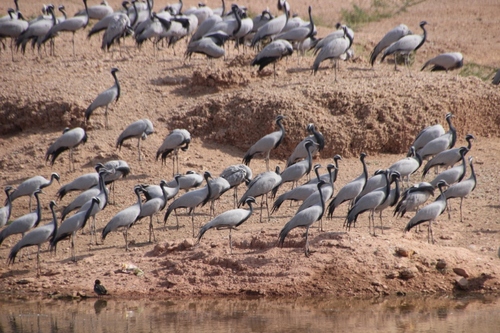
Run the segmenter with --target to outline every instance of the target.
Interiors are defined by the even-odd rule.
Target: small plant
[[[487,66],[480,65],[476,63],[465,63],[459,74],[461,76],[466,77],[473,76],[477,77],[482,80],[485,81],[491,78],[495,73],[495,69],[491,67]]]

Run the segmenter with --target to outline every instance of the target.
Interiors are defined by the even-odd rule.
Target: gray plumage
[[[205,187],[188,192],[179,197],[172,202],[168,207],[164,217],[164,225],[166,225],[166,222],[172,211],[176,212],[176,209],[181,208],[188,208],[188,214],[190,214],[192,219],[193,235],[194,238],[194,214],[195,208],[204,203],[210,196],[210,188],[207,184]],[[212,176],[207,170],[204,174],[204,178],[207,183]],[[179,228],[179,224],[177,215],[176,213],[177,229]]]
[[[492,84],[496,85],[500,84],[500,69],[498,69],[495,74],[492,80]]]
[[[274,78],[276,78],[276,62],[284,57],[289,56],[293,54],[293,46],[287,41],[282,39],[278,39],[273,41],[265,46],[255,57],[251,62],[251,66],[259,66],[259,72],[268,65],[272,63],[273,64]]]
[[[426,202],[431,195],[434,196],[434,187],[430,183],[426,182],[421,182],[411,187],[404,191],[400,199],[395,208],[393,216],[403,217],[407,211],[416,211],[422,205]]]
[[[10,18],[7,15],[7,19],[0,20],[0,38],[4,38],[9,37],[11,38],[11,57],[14,62],[14,42],[22,33],[28,29],[29,23],[25,20],[20,12],[15,14],[16,18]]]
[[[169,185],[169,183],[166,183],[166,187],[162,187],[161,185],[147,185],[141,184],[141,191],[145,196],[147,201],[156,198],[162,198],[165,191],[167,198],[167,200],[172,198],[176,196],[180,188],[179,180],[181,177],[181,175],[176,175],[173,182],[173,186]]]
[[[117,148],[121,149],[124,141],[129,139],[136,138],[139,140],[137,145],[138,151],[138,158],[141,162],[141,156],[140,145],[141,139],[145,140],[149,134],[150,135],[154,133],[154,128],[152,122],[148,119],[141,119],[131,124],[125,128],[119,136],[117,140],[116,147]]]
[[[202,54],[207,56],[207,58],[214,58],[216,59],[225,56],[224,42],[230,37],[225,33],[220,31],[216,31],[208,35],[203,36],[200,40],[191,41],[188,45],[185,55],[186,58],[190,58],[194,52],[195,53]]]
[[[76,261],[75,241],[75,237],[77,232],[85,227],[86,223],[90,216],[93,210],[94,206],[100,204],[100,199],[96,197],[92,197],[90,205],[86,211],[80,211],[73,215],[62,223],[57,230],[56,234],[51,241],[51,248],[55,253],[58,242],[71,236],[71,242],[72,260]]]
[[[62,200],[64,196],[70,192],[75,191],[85,191],[94,187],[98,185],[99,177],[97,171],[92,173],[88,173],[78,177],[69,183],[65,184],[59,188],[56,194],[59,200]],[[87,199],[90,200],[94,194]]]
[[[258,42],[267,38],[272,38],[276,35],[280,33],[286,25],[288,21],[290,15],[289,10],[289,6],[288,1],[278,0],[278,9],[284,11],[284,14],[274,18],[270,20],[259,28],[255,34],[253,38],[251,43],[251,47],[254,47]]]
[[[447,71],[457,69],[463,67],[463,55],[458,52],[453,52],[451,53],[444,53],[437,56],[429,60],[425,63],[421,69],[423,71],[427,66],[432,66],[431,71]]]
[[[88,138],[86,133],[84,129],[80,127],[77,127],[72,129],[66,128],[61,136],[57,138],[55,142],[51,144],[46,153],[45,159],[47,162],[50,158],[50,165],[53,166],[55,161],[60,154],[69,149],[69,160],[70,172],[72,164],[74,165],[73,153],[73,149],[77,147],[81,144],[86,143]]]
[[[115,43],[119,43],[119,39],[125,36],[133,33],[131,26],[131,22],[128,16],[124,15],[113,15],[113,19],[109,23],[104,33],[102,38],[101,49],[104,51],[109,51],[110,47]]]
[[[89,38],[93,35],[99,32],[107,29],[110,24],[114,21],[120,20],[123,16],[124,21],[128,19],[129,23],[131,21],[125,13],[114,13],[109,15],[108,15],[103,18],[93,25],[87,36]]]
[[[226,192],[230,189],[230,184],[225,178],[221,177],[217,177],[212,179],[213,180],[208,181],[208,185],[210,188],[210,194],[203,203],[202,206],[203,206],[210,201],[210,218],[215,214],[215,201]]]
[[[329,34],[323,38],[317,40],[312,46],[314,50],[314,54],[317,55],[320,50],[325,46],[329,44],[332,40],[339,38],[344,38],[345,35],[349,35],[350,39],[354,40],[354,34],[353,30],[346,26],[339,23],[337,23],[336,26],[337,30],[334,31]]]
[[[192,170],[190,170],[185,173],[187,174],[182,175],[178,178],[179,188],[182,190],[188,191],[193,188],[199,187],[203,182],[204,178],[203,175],[199,174]],[[170,187],[175,187],[177,182],[174,176],[174,179],[168,182],[167,181],[167,186]]]
[[[445,169],[452,166],[460,161],[461,157],[460,152],[460,147],[457,147],[443,151],[437,154],[431,159],[427,163],[424,168],[422,175],[423,178],[433,166],[436,168],[441,167]],[[468,134],[465,138],[468,143],[467,149],[470,150],[472,147],[472,140],[476,138],[472,134]]]
[[[179,172],[178,159],[178,153],[179,149],[183,151],[187,151],[189,147],[191,140],[191,135],[187,130],[183,129],[175,129],[167,135],[162,144],[157,151],[156,156],[156,161],[161,155],[162,164],[165,164],[166,159],[169,154],[173,151],[172,159],[173,163],[173,167],[172,172],[174,176],[175,173],[175,162],[177,162],[177,173]]]
[[[252,203],[255,203],[255,198],[249,197],[245,199],[245,203],[249,206],[248,210],[239,208],[230,210],[222,213],[201,227],[197,237],[197,243],[199,243],[204,234],[210,229],[215,228],[218,230],[225,229],[229,229],[229,240],[230,252],[232,255],[232,244],[231,233],[232,229],[235,229],[247,220],[251,216],[253,212],[253,208]]]
[[[405,60],[405,64],[409,72],[409,56],[411,52],[416,51],[426,42],[427,32],[424,26],[428,23],[426,21],[422,21],[419,25],[423,31],[423,35],[413,34],[407,35],[401,38],[386,48],[381,59],[381,62],[389,55],[397,53],[403,55]]]
[[[271,213],[272,214],[279,209],[283,202],[287,200],[296,201],[303,201],[307,199],[310,195],[317,191],[317,182],[315,183],[310,183],[295,187],[289,191],[284,193],[277,198],[274,203],[272,208]],[[315,164],[313,168],[317,177],[318,182],[320,181],[320,177],[318,171],[321,166],[320,164]]]
[[[327,173],[323,174],[322,174],[318,177],[326,182],[330,181],[330,178],[333,177],[332,180],[332,184],[336,181],[338,173],[338,161],[343,159],[340,155],[336,154],[333,158],[335,165],[331,163],[327,165]],[[314,183],[315,184],[319,182],[320,181],[316,178],[312,178],[305,184],[310,184]],[[334,172],[331,170],[335,170]]]
[[[166,190],[167,184],[163,179],[160,183],[160,187],[162,190],[162,196],[153,198],[143,203],[140,212],[139,216],[137,218],[138,221],[145,217],[150,217],[149,230],[149,242],[152,243],[151,236],[155,240],[153,224],[153,215],[158,213],[165,208],[167,201],[178,193],[178,189],[174,189],[174,191],[170,192]]]
[[[87,0],[83,0],[86,12],[82,15],[75,16],[67,19],[52,26],[50,30],[47,33],[42,39],[40,43],[43,43],[48,40],[57,36],[59,32],[66,31],[72,32],[73,57],[75,54],[75,41],[74,39],[76,31],[83,29],[87,26],[89,20],[89,16],[87,4]]]
[[[86,203],[99,194],[100,192],[99,186],[95,186],[79,194],[73,201],[63,208],[61,215],[61,220],[64,220],[68,214],[80,208]]]
[[[451,185],[444,193],[447,200],[454,198],[460,198],[460,221],[463,222],[463,216],[462,209],[463,199],[469,195],[475,188],[477,184],[477,180],[473,164],[473,158],[469,156],[469,162],[471,173],[470,177],[466,180],[461,181],[458,183]],[[450,214],[450,210],[448,206],[448,214],[449,218],[451,218]]]
[[[41,220],[41,208],[40,201],[38,196],[43,191],[40,189],[38,189],[33,192],[37,202],[37,207],[35,211],[24,215],[16,219],[2,230],[0,233],[0,246],[6,238],[12,235],[21,233],[24,236],[25,233],[31,229],[37,226]]]
[[[410,156],[409,156],[394,163],[387,169],[398,172],[400,175],[402,180],[405,180],[408,185],[410,182],[410,176],[416,172],[420,167],[422,163],[422,159],[420,155],[415,152],[415,148],[412,146],[410,149]]]
[[[412,144],[417,152],[421,150],[427,143],[434,139],[439,137],[444,134],[445,134],[445,130],[441,124],[437,124],[435,125],[429,126],[420,131]],[[451,113],[447,113],[446,117],[451,116]]]
[[[368,173],[365,161],[366,153],[361,153],[360,158],[363,168],[362,174],[341,188],[333,199],[328,206],[328,216],[332,217],[335,210],[339,205],[346,201],[354,200],[361,192],[364,188],[366,184],[368,177]]]
[[[449,131],[425,144],[425,146],[421,149],[417,151],[420,155],[423,160],[425,160],[432,156],[433,156],[447,149],[453,148],[456,142],[456,128],[452,125],[451,119],[453,116],[450,112],[445,116],[449,126]]]
[[[308,233],[310,226],[315,222],[321,219],[323,215],[325,208],[325,201],[321,193],[321,187],[327,184],[323,181],[320,181],[317,185],[318,191],[320,194],[320,199],[318,203],[306,209],[299,212],[289,221],[285,225],[282,229],[279,234],[279,244],[282,248],[285,240],[285,239],[291,230],[298,227],[302,227],[306,228],[306,234],[305,247],[304,251],[306,256],[308,257],[310,252],[309,250]]]
[[[234,188],[234,207],[235,209],[238,201],[238,195],[237,190],[239,186],[243,183],[249,183],[252,179],[253,175],[251,169],[247,165],[243,164],[238,164],[236,165],[232,165],[228,167],[221,172],[220,176],[228,181],[230,188]]]
[[[383,169],[379,169],[374,172],[373,176],[367,179],[366,185],[365,186],[358,196],[357,199],[361,198],[361,197],[370,192],[378,188],[382,187],[386,185],[386,176]]]
[[[344,37],[333,39],[328,43],[321,48],[314,61],[313,66],[313,73],[315,74],[318,70],[321,63],[325,60],[330,59],[334,59],[335,75],[335,82],[337,82],[337,73],[338,61],[347,51],[351,47],[353,40],[351,36],[347,32],[347,28],[345,25],[343,28],[344,33]]]
[[[281,33],[277,35],[275,39],[283,39],[288,41],[292,43],[297,43],[301,44],[304,40],[310,37],[315,33],[316,29],[313,21],[312,12],[312,7],[308,6],[309,23],[304,24],[300,24],[296,27]],[[291,21],[289,19],[288,23]]]
[[[9,254],[8,259],[8,265],[13,264],[18,253],[21,249],[26,247],[33,246],[37,246],[37,277],[39,277],[41,272],[40,267],[40,253],[41,245],[48,241],[55,236],[55,234],[57,231],[57,218],[54,209],[56,205],[55,201],[51,201],[49,205],[50,209],[52,213],[52,221],[44,226],[38,227],[30,231],[17,243],[13,246]]]
[[[373,68],[374,64],[378,55],[385,49],[395,42],[396,42],[403,37],[412,34],[412,33],[406,25],[400,24],[386,33],[380,41],[375,47],[371,53],[370,58],[370,63]],[[396,65],[396,59],[395,61],[395,67]]]
[[[273,198],[276,194],[280,186],[285,183],[290,182],[296,183],[303,177],[309,174],[311,170],[312,166],[312,160],[311,149],[315,144],[312,140],[308,140],[305,144],[307,152],[307,158],[304,160],[296,163],[284,169],[284,170],[281,174],[281,182],[272,190]]]
[[[113,8],[106,2],[108,1],[102,1],[101,4],[88,7],[87,9],[87,5],[85,5],[85,9],[79,10],[79,11],[75,13],[76,18],[77,16],[88,15],[89,18],[92,19],[100,20],[109,15],[113,13]]]
[[[260,154],[264,155],[265,160],[266,164],[266,170],[269,171],[269,159],[270,151],[280,145],[285,135],[285,130],[283,126],[282,122],[285,117],[282,115],[278,115],[275,120],[276,125],[279,127],[279,130],[266,135],[260,139],[254,144],[250,147],[246,153],[243,158],[243,162],[245,165],[249,165],[254,156]]]
[[[105,128],[108,129],[108,106],[114,101],[118,102],[120,95],[120,85],[118,80],[116,74],[119,70],[116,68],[112,68],[111,73],[115,81],[114,85],[108,89],[99,94],[89,106],[85,112],[85,118],[87,122],[93,112],[93,111],[100,107],[105,107]]]
[[[280,169],[278,165],[275,171],[267,171],[257,175],[248,185],[246,191],[239,200],[238,207],[242,205],[248,197],[252,197],[256,198],[265,195],[266,199],[266,206],[268,214],[268,220],[270,219],[269,208],[268,209],[267,195],[281,182]],[[261,207],[260,222],[262,222],[262,212],[264,196],[261,201]]]
[[[141,187],[137,185],[134,189],[137,198],[137,202],[133,205],[122,210],[112,217],[110,221],[107,223],[102,232],[102,242],[110,232],[115,231],[121,228],[125,231],[123,233],[125,241],[125,248],[128,252],[128,230],[137,220],[141,212],[142,204],[140,193]]]
[[[108,171],[108,172],[104,174],[104,178],[105,184],[110,184],[117,180],[121,178],[126,178],[131,170],[127,162],[123,160],[111,160],[103,164],[99,163],[96,167],[102,167]]]
[[[465,147],[461,147],[460,152],[462,163],[452,168],[446,170],[438,174],[430,183],[435,188],[437,187],[438,183],[442,180],[446,181],[447,185],[451,185],[462,180],[465,174],[466,170],[466,164],[465,155],[469,150]]]
[[[375,234],[375,229],[374,218],[375,212],[378,207],[384,203],[390,194],[391,188],[390,190],[391,181],[392,181],[401,176],[396,172],[392,173],[388,170],[384,170],[383,173],[386,178],[386,183],[384,186],[374,190],[368,193],[355,202],[355,203],[348,212],[345,224],[350,231],[351,224],[356,222],[359,215],[365,212],[369,212],[369,231],[370,229],[370,224],[373,229],[373,234]],[[383,233],[382,219],[381,221],[381,227]]]
[[[313,155],[317,152],[323,150],[325,144],[324,137],[322,133],[316,130],[315,125],[311,123],[307,125],[306,129],[310,134],[300,142],[299,142],[290,156],[287,161],[287,167],[303,159],[307,158],[307,150],[305,147],[305,143],[307,140],[311,140],[316,144],[311,147],[311,154]]]
[[[10,192],[14,189],[12,186],[6,186],[4,190],[6,197],[5,206],[0,208],[0,227],[2,227],[6,225],[10,218],[12,210],[12,205],[10,196]]]
[[[17,48],[21,47],[21,50],[24,55],[26,46],[29,41],[32,41],[33,48],[36,44],[40,45],[40,42],[43,38],[56,22],[53,5],[47,6],[47,10],[50,15],[49,17],[43,17],[35,21],[30,22],[28,28],[20,34],[16,40],[16,46]]]
[[[447,206],[447,202],[446,197],[443,192],[443,187],[448,185],[445,180],[438,182],[438,187],[441,193],[439,197],[433,202],[425,206],[416,213],[414,217],[410,219],[404,230],[406,232],[410,231],[414,227],[422,223],[429,222],[428,231],[428,242],[434,243],[433,235],[432,230],[432,222],[436,220],[438,216],[443,213]]]
[[[47,187],[51,185],[55,178],[59,183],[60,177],[58,173],[52,173],[49,180],[48,180],[42,176],[35,176],[24,181],[11,193],[11,200],[12,202],[21,196],[25,196],[30,195],[29,208],[31,211],[31,195],[38,189],[42,189]]]

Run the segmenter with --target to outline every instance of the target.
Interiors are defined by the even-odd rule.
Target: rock
[[[469,283],[467,279],[463,277],[459,277],[461,278],[456,278],[455,280],[457,287],[463,290],[467,290],[468,289],[468,285]]]
[[[398,276],[400,279],[407,280],[414,278],[417,270],[416,268],[403,268],[403,269],[399,271],[399,276]]]
[[[396,252],[397,255],[401,257],[411,257],[415,252],[412,250],[406,249],[401,247],[397,247],[395,252]]]
[[[453,272],[458,275],[462,277],[467,278],[469,277],[469,275],[465,269],[459,268],[453,268]]]
[[[441,270],[445,269],[447,266],[447,265],[446,261],[442,259],[438,259],[437,263],[436,264],[436,269]]]
[[[24,278],[26,279],[21,279],[15,282],[18,284],[23,285],[25,285],[30,284],[36,281],[35,280],[34,278]]]
[[[185,239],[182,244],[183,248],[186,249],[190,248],[194,246],[194,241],[191,239]]]
[[[390,279],[394,279],[398,277],[399,275],[397,271],[393,271],[389,273],[386,276],[386,278]]]

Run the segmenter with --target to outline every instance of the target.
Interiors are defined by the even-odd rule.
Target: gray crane
[[[18,198],[22,196],[30,195],[29,205],[29,209],[31,212],[31,198],[33,193],[38,189],[43,189],[51,185],[55,178],[59,183],[60,177],[58,173],[52,173],[49,180],[48,180],[42,176],[35,176],[24,181],[12,192],[10,197],[12,202]]]
[[[339,154],[336,154],[333,158],[335,164],[328,164],[327,167],[327,173],[323,174],[321,174],[319,178],[327,182],[330,181],[331,176],[333,176],[332,181],[333,184],[336,181],[338,172],[338,161],[343,159],[342,158]],[[318,178],[313,178],[306,183],[307,184],[315,184],[319,182]],[[333,170],[336,170],[333,174],[332,171]]]
[[[84,129],[80,127],[77,127],[72,129],[66,128],[64,129],[63,133],[55,142],[51,144],[46,153],[45,159],[47,162],[50,158],[50,165],[53,166],[55,161],[60,154],[69,149],[69,169],[71,173],[72,166],[73,164],[73,170],[75,170],[74,163],[73,150],[81,144],[87,142],[88,137]]]
[[[382,187],[386,185],[386,176],[383,169],[379,169],[374,172],[373,176],[367,179],[366,185],[357,197],[357,199],[361,198],[361,197],[370,192],[380,187]]]
[[[33,246],[37,246],[37,264],[36,269],[38,278],[41,274],[40,261],[40,253],[41,245],[48,241],[56,235],[57,229],[57,219],[56,214],[54,210],[54,206],[57,206],[55,201],[51,201],[49,205],[50,209],[52,213],[52,221],[44,226],[38,227],[30,231],[18,242],[13,246],[9,254],[8,259],[8,265],[13,264],[18,253],[21,249],[26,247]]]
[[[232,255],[232,237],[231,232],[233,229],[237,230],[236,228],[246,221],[251,216],[253,212],[253,208],[252,203],[255,203],[255,198],[251,197],[247,197],[244,203],[250,206],[248,210],[239,208],[230,210],[222,213],[201,227],[197,237],[197,243],[199,243],[204,234],[210,229],[215,228],[218,230],[225,229],[229,229],[229,242],[230,252]]]
[[[340,24],[342,23],[337,23],[336,26],[336,30],[332,32],[325,37],[320,39],[317,39],[315,43],[312,45],[312,49],[314,49],[314,55],[317,55],[320,50],[325,46],[329,44],[332,40],[339,38],[344,38],[345,34],[349,35],[350,39],[354,40],[354,31],[345,25]]]
[[[225,56],[225,51],[224,46],[225,42],[229,39],[229,35],[221,31],[215,31],[204,36],[200,39],[192,41],[188,44],[185,54],[185,58],[191,58],[192,54],[195,53],[206,55],[205,56],[210,59],[215,59],[220,58]]]
[[[411,77],[409,65],[409,57],[410,53],[418,50],[424,43],[426,41],[427,33],[425,26],[428,23],[425,21],[421,21],[419,25],[423,31],[423,35],[414,34],[410,34],[403,37],[386,48],[381,59],[381,63],[389,55],[397,53],[404,56],[405,64]]]
[[[242,205],[249,196],[256,198],[263,195],[261,202],[261,207],[260,222],[262,222],[262,211],[263,209],[264,195],[266,199],[266,206],[268,214],[268,220],[270,220],[270,216],[267,197],[268,193],[272,192],[273,188],[281,183],[280,169],[278,165],[274,171],[267,171],[259,174],[248,184],[246,192],[242,196],[239,201],[238,207]]]
[[[448,72],[450,70],[458,69],[463,67],[463,55],[458,52],[452,52],[450,53],[444,53],[437,56],[429,60],[425,63],[421,69],[422,72],[427,66],[432,66],[431,71],[444,71]]]
[[[342,58],[347,51],[352,45],[353,39],[347,31],[348,28],[345,25],[343,28],[344,33],[344,37],[333,39],[328,43],[321,48],[314,61],[313,66],[313,72],[315,75],[318,70],[321,63],[325,60],[330,59],[334,59],[335,77],[335,82],[337,82],[337,74],[338,60]]]
[[[203,182],[204,178],[203,175],[199,174],[192,170],[188,170],[185,175],[180,175],[180,176],[177,181],[175,178],[167,183],[167,186],[171,187],[175,187],[177,182],[179,183],[179,189],[187,191],[191,190],[190,189],[199,187]]]
[[[419,132],[411,146],[414,146],[417,152],[421,150],[427,143],[434,139],[439,137],[444,134],[445,134],[445,130],[441,124],[437,124],[435,125],[429,126],[425,128]],[[449,113],[446,115],[446,119],[452,116],[452,115],[453,114]]]
[[[80,208],[86,203],[92,199],[92,197],[96,196],[100,193],[100,189],[98,185],[97,185],[79,194],[73,201],[63,208],[61,215],[61,220],[64,220],[69,213]]]
[[[194,214],[196,207],[202,204],[210,197],[211,193],[210,194],[211,189],[208,185],[209,178],[212,178],[210,172],[206,171],[204,174],[204,178],[207,183],[207,186],[186,193],[174,200],[168,207],[164,217],[164,225],[166,225],[166,222],[172,211],[176,212],[176,210],[180,208],[184,208],[188,209],[188,214],[190,214],[192,219],[193,235],[194,238]],[[177,229],[179,228],[179,224],[177,215],[176,213]]]
[[[104,91],[98,95],[85,111],[85,118],[87,122],[93,112],[93,111],[100,107],[105,107],[105,127],[107,130],[109,126],[108,123],[108,107],[113,101],[118,102],[120,95],[120,85],[116,73],[119,71],[118,68],[111,68],[111,74],[113,77],[115,82],[113,86]]]
[[[129,250],[128,243],[128,231],[132,226],[138,219],[142,209],[142,199],[140,194],[141,188],[140,186],[135,186],[134,191],[137,197],[137,203],[120,211],[107,223],[102,232],[102,243],[110,232],[115,231],[121,228],[124,229],[123,234],[125,241],[125,248],[127,252]]]
[[[346,201],[351,201],[355,199],[359,195],[366,185],[368,177],[368,173],[365,161],[366,153],[361,153],[360,158],[363,168],[362,174],[341,188],[337,194],[329,204],[328,207],[328,216],[332,217],[335,210],[339,205]]]
[[[11,56],[13,62],[14,60],[14,43],[17,38],[24,32],[29,28],[29,24],[24,18],[21,13],[22,12],[15,13],[15,11],[9,11],[9,14],[13,13],[13,17],[9,19],[4,20],[0,20],[0,38],[4,38],[9,37],[11,38]]]
[[[119,39],[128,35],[133,35],[134,33],[131,27],[133,24],[130,20],[128,16],[124,15],[113,15],[112,18],[113,18],[109,23],[104,33],[102,38],[101,49],[104,51],[109,51],[110,47],[115,43],[119,43]],[[120,55],[121,53],[121,47],[120,50]],[[137,14],[135,17],[137,18]]]
[[[466,180],[461,181],[458,183],[451,185],[444,193],[447,200],[454,198],[460,198],[460,221],[463,222],[463,216],[462,209],[463,199],[469,195],[475,188],[477,184],[477,180],[473,164],[473,158],[469,156],[469,163],[471,171],[470,177]],[[450,208],[448,205],[448,215],[451,219],[450,212]]]
[[[375,210],[375,213],[379,213],[379,217],[382,231],[383,234],[382,214],[384,210],[390,207],[394,207],[398,202],[400,198],[401,194],[401,190],[400,183],[401,176],[400,175],[394,179],[395,187],[390,190],[389,194],[384,202],[378,206]]]
[[[439,174],[429,183],[436,188],[440,180],[445,180],[449,186],[462,180],[465,175],[466,169],[466,165],[465,154],[467,154],[468,150],[466,147],[462,147],[459,149],[462,163],[458,165],[444,171]]]
[[[316,28],[313,21],[312,12],[312,7],[308,6],[309,23],[301,24],[298,26],[285,32],[282,32],[275,37],[275,39],[282,39],[286,40],[291,43],[297,43],[299,48],[306,39],[314,36],[316,32]]]
[[[324,149],[325,142],[323,134],[321,132],[317,131],[313,123],[307,125],[306,129],[309,135],[300,142],[299,142],[290,156],[287,161],[287,167],[303,159],[307,158],[307,150],[305,147],[305,143],[307,140],[311,140],[316,144],[311,147],[311,154],[313,155],[317,152],[319,152]]]
[[[422,159],[420,155],[416,152],[414,147],[412,146],[410,149],[409,157],[397,161],[387,168],[392,171],[396,171],[399,173],[402,180],[406,180],[406,184],[410,184],[410,176],[416,172],[422,164]]]
[[[89,16],[87,4],[87,0],[83,0],[84,5],[86,10],[85,14],[72,17],[65,20],[52,26],[52,27],[47,33],[41,40],[42,45],[46,41],[53,38],[63,31],[68,31],[72,32],[72,36],[73,56],[75,56],[75,33],[81,29],[85,29],[88,24],[89,20]]]
[[[283,246],[285,239],[291,230],[295,228],[300,227],[306,228],[305,241],[305,246],[304,250],[306,257],[309,257],[310,252],[309,249],[308,232],[311,225],[322,218],[325,208],[325,201],[322,195],[321,187],[327,184],[321,180],[317,185],[318,191],[320,198],[319,203],[312,206],[299,212],[289,221],[285,225],[281,230],[279,234],[279,243],[280,247],[284,247]]]
[[[141,139],[145,140],[149,134],[150,135],[154,133],[154,128],[152,122],[148,119],[141,119],[126,127],[119,136],[117,140],[116,147],[117,148],[121,149],[124,141],[129,139],[136,138],[138,139],[137,150],[138,148],[138,160],[140,161],[142,160],[141,155],[140,145]]]
[[[317,182],[315,183],[308,183],[294,188],[284,193],[277,198],[274,203],[272,208],[271,213],[272,214],[277,211],[285,200],[298,201],[303,201],[307,199],[310,195],[317,191]],[[312,167],[317,177],[318,183],[320,179],[319,171],[317,171],[321,168],[321,164],[316,164]]]
[[[500,69],[498,69],[495,74],[493,78],[492,79],[492,84],[496,85],[500,84]]]
[[[355,223],[359,215],[365,212],[369,212],[369,232],[372,227],[373,229],[373,235],[375,235],[375,225],[374,220],[375,210],[381,205],[385,202],[389,195],[391,190],[390,186],[392,182],[398,177],[400,177],[399,173],[395,172],[391,172],[388,170],[384,170],[383,173],[386,177],[386,185],[380,188],[374,190],[368,193],[355,202],[355,203],[348,212],[347,217],[345,223],[346,228],[350,231],[351,224]],[[383,231],[382,219],[381,221],[382,233]]]
[[[99,192],[96,196],[99,200],[98,205],[94,205],[92,200],[87,201],[83,206],[81,206],[78,212],[84,212],[88,211],[91,206],[93,207],[91,211],[89,216],[93,217],[93,222],[90,229],[90,235],[91,237],[90,244],[93,244],[93,238],[94,236],[97,243],[95,218],[96,214],[100,212],[107,206],[108,202],[108,192],[106,188],[104,179],[105,175],[109,173],[108,169],[102,168],[99,171]]]
[[[12,186],[6,186],[4,190],[4,191],[6,195],[6,199],[5,206],[0,208],[0,227],[2,227],[6,225],[10,218],[12,210],[12,205],[10,196],[10,192],[14,189]]]
[[[249,165],[254,156],[259,154],[263,154],[265,159],[266,165],[266,170],[269,171],[269,156],[271,150],[278,147],[281,143],[285,136],[285,130],[283,126],[282,121],[286,117],[282,115],[278,115],[275,120],[276,125],[278,126],[279,130],[266,135],[261,138],[254,144],[250,147],[246,153],[243,158],[243,162],[245,165]]]
[[[291,165],[285,169],[281,174],[281,182],[273,188],[272,195],[275,196],[278,190],[282,184],[289,182],[293,182],[292,188],[294,187],[293,185],[300,180],[303,176],[308,176],[312,168],[312,161],[311,148],[316,144],[311,140],[307,140],[305,144],[307,152],[307,158],[304,160]]]
[[[119,12],[115,12],[113,13],[108,15],[99,20],[98,22],[93,25],[89,32],[87,36],[89,38],[93,35],[107,29],[110,24],[114,21],[118,20],[122,17],[126,20],[128,20],[129,24],[127,25],[131,26],[133,24],[130,24],[130,19],[127,13]],[[132,6],[131,8],[135,9],[135,17],[137,17],[136,1],[132,1]],[[123,1],[122,4],[128,4],[128,1]]]
[[[443,151],[435,155],[432,159],[428,161],[423,170],[422,177],[424,177],[432,167],[437,168],[441,167],[445,169],[452,166],[458,162],[459,162],[461,158],[460,153],[460,147],[457,147]],[[465,139],[468,143],[467,149],[470,150],[472,147],[472,141],[476,138],[472,135],[467,133]]]
[[[403,37],[412,34],[409,28],[404,24],[400,24],[386,33],[370,54],[370,63],[372,67],[373,67],[377,57],[381,52],[395,42],[396,42]],[[395,71],[397,68],[397,62],[395,58],[394,62],[395,66]]]
[[[432,156],[433,156],[447,149],[453,148],[456,142],[456,129],[453,125],[451,120],[453,116],[450,112],[446,116],[446,120],[449,126],[449,131],[438,137],[428,142],[419,150],[417,150],[423,160],[425,160]]]
[[[443,192],[443,187],[448,186],[447,182],[443,180],[438,183],[438,187],[441,193],[439,197],[433,202],[429,204],[418,210],[414,217],[410,219],[404,230],[406,232],[410,231],[414,227],[422,223],[429,222],[428,229],[428,243],[434,243],[432,228],[432,222],[434,221],[443,213],[447,206],[447,202],[445,194]]]
[[[56,194],[59,200],[62,200],[64,196],[70,192],[75,191],[85,191],[98,185],[99,177],[97,172],[91,172],[93,173],[88,173],[78,177],[73,180],[69,183],[65,184],[59,188]],[[87,199],[90,200],[92,196]]]
[[[160,197],[156,197],[146,201],[142,206],[139,216],[137,217],[137,221],[138,221],[145,217],[149,217],[150,221],[149,226],[149,242],[152,243],[151,237],[152,235],[155,242],[155,238],[153,224],[153,215],[158,213],[164,209],[169,199],[176,195],[178,190],[171,192],[165,189],[167,185],[166,181],[162,180],[160,183],[160,187],[162,191],[163,195]],[[143,191],[141,187],[141,193]]]
[[[247,165],[243,164],[238,164],[236,165],[232,165],[228,167],[221,172],[220,177],[224,178],[229,182],[230,188],[234,188],[234,199],[233,201],[235,209],[238,201],[237,188],[243,183],[249,183],[252,179],[253,175],[251,169]]]
[[[86,211],[80,211],[73,215],[62,223],[57,230],[56,234],[51,241],[50,247],[55,253],[58,242],[67,238],[71,236],[71,244],[72,260],[76,262],[75,238],[78,231],[84,228],[93,210],[94,206],[100,204],[100,199],[97,197],[93,197],[90,202],[90,205]]]
[[[265,46],[255,57],[251,62],[251,66],[259,66],[258,72],[259,72],[268,65],[272,63],[273,65],[274,80],[276,80],[276,62],[280,60],[284,57],[289,56],[293,54],[293,47],[291,43],[283,39],[279,39],[273,41]]]
[[[288,2],[285,0],[278,0],[278,9],[283,11],[284,14],[274,18],[270,20],[256,31],[251,43],[251,47],[255,47],[257,43],[268,38],[272,38],[276,35],[280,33],[286,25],[288,21],[290,14],[290,10]]]
[[[89,7],[85,6],[85,8],[80,10],[75,13],[75,16],[79,16],[86,15],[91,19],[100,20],[109,15],[113,13],[113,8],[108,4],[109,3],[105,0],[98,5],[91,6]]]
[[[180,185],[179,180],[181,177],[181,175],[176,175],[174,178],[173,186],[170,186],[169,183],[166,183],[166,187],[162,187],[161,185],[149,185],[141,184],[141,191],[145,196],[147,201],[156,198],[163,198],[165,192],[168,199],[170,199],[176,196],[180,189]]]
[[[400,199],[395,208],[393,216],[403,217],[407,211],[415,211],[419,209],[419,207],[425,203],[431,195],[434,196],[434,187],[430,183],[426,182],[422,182],[412,186],[404,191]]]
[[[203,206],[210,201],[210,218],[215,214],[215,201],[221,197],[222,195],[230,189],[230,184],[225,178],[221,177],[211,179],[207,184],[210,188],[210,194],[202,204]]]
[[[179,166],[178,153],[179,149],[183,151],[187,151],[189,147],[191,140],[191,134],[185,129],[175,129],[167,135],[162,144],[157,151],[156,156],[156,161],[161,155],[162,164],[165,164],[166,159],[169,154],[173,152],[172,156],[173,166],[172,170],[172,174],[175,175],[175,165],[177,162],[177,174],[179,171]]]
[[[101,168],[105,168],[108,172],[104,174],[104,181],[106,185],[110,184],[110,189],[112,193],[113,200],[112,204],[114,204],[115,181],[121,178],[126,178],[131,171],[129,166],[127,162],[123,160],[111,160],[103,164],[99,162],[96,167]]]
[[[43,16],[39,19],[30,22],[28,28],[21,33],[16,40],[16,47],[18,50],[20,46],[23,54],[25,53],[27,43],[31,41],[33,48],[37,43],[40,45],[39,43],[46,34],[56,22],[56,18],[54,12],[54,5],[47,5],[47,12],[52,16],[48,17]]]
[[[12,235],[21,233],[24,237],[25,233],[31,229],[38,226],[38,225],[41,220],[41,207],[39,198],[39,194],[44,192],[40,189],[36,189],[33,193],[37,202],[37,207],[35,211],[24,215],[18,218],[13,221],[0,232],[0,246],[7,237]]]

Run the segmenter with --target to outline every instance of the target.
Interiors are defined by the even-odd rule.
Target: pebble
[[[437,263],[436,264],[436,269],[441,270],[445,269],[447,266],[447,265],[446,261],[442,259],[438,259]]]
[[[468,288],[468,281],[467,279],[463,277],[458,277],[460,278],[456,278],[455,281],[458,287],[463,290],[467,290]]]
[[[453,268],[453,272],[458,275],[464,278],[468,278],[469,276],[469,275],[465,269],[461,268]]]

